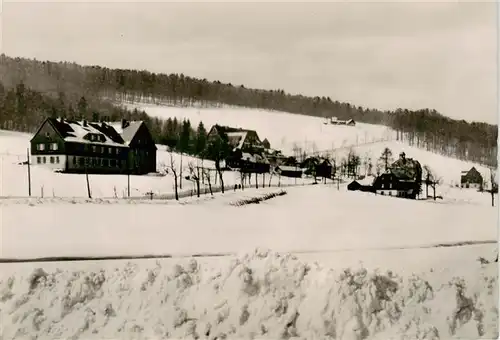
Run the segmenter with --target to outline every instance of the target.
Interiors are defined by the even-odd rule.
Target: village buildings
[[[422,170],[419,162],[410,158],[406,158],[405,153],[402,152],[399,159],[395,161],[387,171],[373,179],[368,180],[372,182],[371,186],[369,183],[362,183],[359,181],[353,181],[348,186],[348,190],[356,191],[355,190],[374,192],[379,195],[416,199],[420,192]]]
[[[207,137],[208,143],[212,143],[218,138],[222,138],[223,134],[227,135],[227,140],[231,149],[231,154],[225,159],[227,167],[241,169],[242,172],[261,173],[266,173],[270,171],[270,163],[266,155],[266,147],[259,137],[256,131],[252,130],[231,127],[218,125],[214,125],[210,130]]]
[[[80,121],[51,118],[46,118],[30,141],[31,146],[32,164],[45,166],[55,170],[77,173],[99,173],[118,174],[122,173],[143,174],[156,172],[156,145],[146,125],[142,121],[136,122],[129,122],[125,120],[115,123]]]

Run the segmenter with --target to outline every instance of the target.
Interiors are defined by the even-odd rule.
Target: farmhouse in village
[[[146,125],[142,121],[134,122],[123,121],[118,123],[114,123],[79,121],[51,118],[46,118],[30,141],[31,147],[32,163],[46,166],[55,170],[61,170],[65,172],[81,173],[85,172],[92,173],[106,173],[113,174],[122,173],[143,174],[156,172],[156,147],[153,139]]]
[[[222,134],[225,134],[232,151],[231,155],[225,160],[227,167],[243,169],[241,171],[262,173],[269,172],[270,168],[270,163],[266,156],[265,152],[266,148],[264,144],[260,139],[256,131],[252,130],[238,128],[234,128],[226,126],[213,125],[208,134],[208,143],[212,142],[217,138],[221,138]]]
[[[238,128],[234,128],[226,126],[214,125],[210,130],[208,134],[208,142],[212,141],[216,138],[221,136],[221,134],[226,134],[230,145],[234,150],[239,150],[247,152],[262,152],[265,148],[263,143],[260,139],[256,131],[252,130]]]
[[[422,169],[419,162],[410,158],[406,158],[405,153],[402,151],[398,160],[395,161],[387,172],[377,177],[373,184],[373,189],[377,194],[384,195],[415,199],[419,193],[421,184]]]
[[[418,193],[418,189],[416,188],[415,181],[407,177],[402,175],[398,176],[392,172],[388,172],[380,175],[375,180],[373,184],[373,189],[377,194],[384,195],[407,198],[416,198]]]
[[[475,188],[480,189],[483,184],[483,180],[482,176],[478,170],[474,167],[473,166],[470,170],[466,171],[462,171],[461,176],[461,187],[464,188]]]
[[[387,171],[373,179],[373,176],[367,176],[362,180],[357,180],[350,183],[347,189],[351,191],[367,191],[382,195],[415,199],[420,191],[422,170],[419,162],[410,158],[406,158],[404,152],[402,152],[399,159],[395,161]]]

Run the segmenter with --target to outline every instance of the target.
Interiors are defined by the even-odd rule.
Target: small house
[[[316,176],[318,176],[324,178],[332,178],[333,168],[332,164],[331,163],[328,159],[323,159],[316,167]]]
[[[347,189],[350,191],[358,191],[373,192],[374,190],[373,185],[375,178],[372,176],[366,176],[366,177],[355,180],[348,184]]]
[[[353,181],[347,185],[347,189],[350,191],[356,191],[360,190],[362,186],[358,181],[355,180]]]
[[[466,171],[462,171],[461,176],[461,187],[464,188],[475,188],[480,189],[483,184],[483,180],[482,176],[478,170],[474,167],[473,166],[470,170]]]
[[[301,178],[302,176],[302,169],[298,167],[294,166],[282,165],[278,165],[280,166],[275,167],[275,172],[279,174],[281,176],[295,178]]]

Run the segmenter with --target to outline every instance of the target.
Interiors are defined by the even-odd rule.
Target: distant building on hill
[[[60,170],[64,172],[81,173],[99,173],[118,174],[122,173],[141,174],[156,172],[156,146],[147,126],[141,121],[129,122],[125,120],[115,123],[79,121],[53,118],[46,118],[30,141],[32,159],[31,164],[46,166],[55,170]]]
[[[326,120],[325,124],[339,125],[354,126],[356,125],[356,122],[352,119],[344,120],[340,120],[336,117],[330,117],[330,118]]]
[[[461,187],[464,188],[476,188],[478,189],[482,187],[483,183],[483,178],[479,171],[474,167],[473,166],[470,170],[466,171],[462,171],[461,176]]]

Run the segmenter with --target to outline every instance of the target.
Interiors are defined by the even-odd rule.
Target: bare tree
[[[494,195],[498,193],[498,185],[495,174],[495,170],[492,168],[490,168],[490,177],[491,187],[489,191],[491,195],[492,208],[493,206],[494,208]]]
[[[239,171],[240,175],[241,189],[244,190],[246,176],[246,172],[245,174],[243,167],[240,167]]]
[[[168,168],[172,173],[174,175],[174,179],[175,199],[178,200],[179,200],[178,189],[178,177],[179,177],[176,165],[172,151],[169,151],[170,161]]]
[[[199,167],[197,166],[195,166],[194,162],[191,161],[188,163],[189,175],[190,173],[189,177],[196,185],[197,197],[200,197],[200,184],[199,171]]]
[[[433,199],[436,200],[436,186],[440,184],[442,182],[441,178],[436,176],[436,175],[429,166],[426,165],[422,168],[425,172],[426,196],[427,199],[428,195],[428,187],[430,186],[433,190]]]
[[[213,197],[213,194],[211,182],[211,178],[210,169],[204,168],[202,170],[203,176],[206,180],[208,184],[210,193]]]

